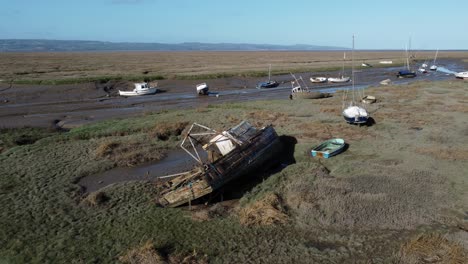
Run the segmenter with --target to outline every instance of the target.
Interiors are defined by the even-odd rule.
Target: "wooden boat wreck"
[[[297,79],[294,74],[290,73],[291,75],[294,79],[295,80],[291,82],[292,87],[291,92],[291,99],[317,99],[331,97],[331,94],[327,93],[323,93],[318,91],[313,91],[308,88],[307,85],[301,76]],[[302,87],[299,81],[303,81],[302,82],[305,87],[305,88]]]
[[[281,149],[281,145],[275,130],[271,125],[259,129],[253,126],[246,121],[242,121],[241,123],[230,129],[220,133],[212,129],[202,125],[194,123],[181,143],[181,147],[193,158],[199,163],[192,171],[184,173],[175,177],[161,185],[161,189],[159,193],[158,203],[165,207],[176,207],[206,195],[224,186],[229,182],[260,168],[273,158]],[[203,161],[200,157],[200,150],[199,145],[208,155],[207,161]]]

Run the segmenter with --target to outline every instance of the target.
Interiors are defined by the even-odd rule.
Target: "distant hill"
[[[255,44],[233,43],[209,43],[189,42],[176,44],[154,43],[140,43],[118,42],[89,41],[71,40],[52,40],[30,39],[0,39],[0,52],[55,52],[78,51],[303,51],[326,50],[342,50],[347,48],[328,46],[321,46],[301,44],[291,45]]]

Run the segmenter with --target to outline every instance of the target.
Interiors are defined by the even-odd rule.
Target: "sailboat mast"
[[[271,64],[269,64],[269,75],[268,82],[270,82],[271,76]]]
[[[436,53],[433,64],[435,65],[438,53],[438,49],[437,49]]]
[[[354,68],[354,48],[355,42],[354,44],[355,38],[354,34],[353,33],[352,40],[352,81],[353,97],[353,106],[355,102],[354,87],[355,83]]]

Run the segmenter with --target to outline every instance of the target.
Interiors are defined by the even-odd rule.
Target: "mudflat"
[[[308,78],[317,76],[334,77],[341,75],[343,52],[137,52],[115,53],[108,53],[0,53],[0,127],[17,127],[32,126],[49,127],[59,123],[63,128],[68,128],[117,117],[133,116],[161,110],[198,107],[206,105],[226,102],[280,98],[287,98],[291,91],[291,72],[304,78],[310,89],[333,91],[344,87],[339,84],[311,84]],[[446,72],[431,72],[411,80],[398,80],[395,73],[402,68],[402,53],[397,51],[377,52],[362,52],[355,53],[356,75],[356,85],[377,85],[382,79],[390,79],[397,83],[420,80],[440,80],[454,78]],[[162,92],[154,95],[135,98],[123,98],[118,95],[118,90],[133,90],[133,82],[139,82],[147,80],[157,83]],[[437,64],[452,72],[463,71],[467,66],[468,52],[443,52]],[[273,65],[273,78],[281,83],[277,89],[255,90],[256,83],[267,79],[269,62]],[[210,96],[197,96],[195,92],[195,84],[206,81],[210,86]],[[420,63],[431,56],[431,52],[415,53],[413,64]],[[349,55],[345,64],[345,75],[351,75]],[[379,60],[393,60],[394,64],[380,67]],[[375,67],[360,67],[360,61],[369,63]]]

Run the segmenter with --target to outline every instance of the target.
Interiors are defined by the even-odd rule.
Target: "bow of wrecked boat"
[[[262,167],[274,158],[281,151],[281,144],[278,136],[275,130],[271,125],[261,128],[256,128],[246,121],[242,121],[239,125],[222,132],[218,132],[208,127],[195,123],[191,127],[187,134],[182,141],[181,146],[188,154],[199,163],[193,170],[176,176],[160,185],[160,189],[158,203],[165,207],[176,207],[206,195],[222,187],[229,182],[255,171]],[[199,151],[203,151],[207,152],[208,160],[204,162],[200,157]]]

